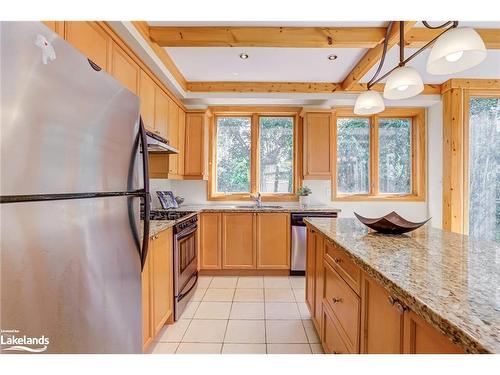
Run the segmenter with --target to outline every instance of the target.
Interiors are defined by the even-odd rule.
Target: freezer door
[[[1,136],[0,147],[1,165],[0,196],[17,195],[129,191],[142,188],[142,169],[137,151],[139,123],[139,101],[137,97],[104,71],[96,71],[84,56],[40,22],[1,22]],[[55,53],[55,59],[44,64],[44,54],[52,46]]]
[[[0,317],[3,343],[10,337],[48,338],[47,353],[142,353],[142,341],[140,257],[138,250],[138,239],[133,234],[135,229],[139,233],[139,198],[114,197],[86,199],[0,204],[1,230],[0,234],[1,294]],[[44,344],[25,345],[30,349],[43,350]],[[13,345],[2,345],[2,353],[14,353],[19,351],[5,350]]]

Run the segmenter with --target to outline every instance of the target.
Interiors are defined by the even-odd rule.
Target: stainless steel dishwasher
[[[305,275],[306,255],[307,248],[306,237],[306,227],[303,219],[307,217],[318,217],[337,218],[337,212],[326,211],[322,212],[309,212],[291,213],[291,233],[292,237],[291,244],[291,275]]]

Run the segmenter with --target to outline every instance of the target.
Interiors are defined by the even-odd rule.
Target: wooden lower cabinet
[[[165,324],[173,322],[173,247],[172,229],[170,228],[150,238],[148,256],[141,275],[142,285],[142,303],[143,325],[143,349],[146,350],[149,345]]]
[[[325,353],[407,354],[457,354],[465,352],[439,331],[389,293],[387,289],[351,261],[344,250],[337,248],[327,239],[312,228],[308,227],[307,232],[306,283],[306,303],[310,311],[313,322],[319,334]],[[319,306],[317,292],[322,294],[321,308]],[[324,273],[317,271],[321,264]],[[323,255],[323,263],[317,261]]]
[[[394,304],[394,300],[387,290],[365,273],[362,278],[361,291],[362,308],[361,333],[361,353],[372,354],[399,354],[403,353],[403,328],[404,316],[403,311],[399,310]]]
[[[305,294],[306,304],[308,307],[314,324],[317,326],[317,322],[315,322],[315,310],[316,306],[315,299],[316,265],[316,241],[317,233],[313,230],[307,227],[307,238],[306,261],[305,290]]]
[[[464,354],[464,351],[456,345],[447,337],[426,322],[412,311],[406,311],[404,315],[404,333],[403,348],[405,354]]]
[[[200,269],[221,269],[222,264],[221,259],[221,233],[222,213],[206,213],[200,213],[199,241],[200,257],[199,256]]]
[[[254,213],[222,213],[222,269],[256,269],[255,243],[255,227],[254,223],[256,216]]]
[[[256,218],[256,235],[257,257],[257,268],[262,269],[290,269],[290,214],[286,213],[257,213]]]

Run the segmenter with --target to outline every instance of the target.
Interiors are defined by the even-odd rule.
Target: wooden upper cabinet
[[[205,139],[207,136],[207,115],[203,112],[186,113],[185,128],[184,169],[184,177],[188,179],[203,179],[207,178],[207,157],[208,151],[206,145]]]
[[[286,213],[258,213],[256,223],[257,268],[264,269],[290,269],[290,214]]]
[[[111,51],[110,71],[113,76],[132,92],[137,95],[139,82],[140,69],[138,65],[117,45],[113,43],[112,46]]]
[[[178,106],[173,100],[169,99],[169,105],[168,128],[168,139],[172,147],[179,149],[179,120],[178,122],[179,115]],[[170,178],[176,178],[178,175],[178,155],[172,154],[174,155],[169,155],[169,172]]]
[[[303,149],[303,179],[330,179],[332,172],[331,158],[332,144],[332,133],[333,129],[332,124],[334,115],[330,112],[308,112],[304,114],[303,126],[304,136],[303,140],[304,144]]]
[[[404,314],[404,337],[403,348],[405,354],[464,354],[464,351],[435,328],[431,326],[420,317],[411,311],[406,311]]]
[[[257,214],[251,213],[222,213],[222,239],[223,269],[254,269],[256,265],[254,246],[254,220]]]
[[[200,253],[200,269],[221,269],[222,265],[221,258],[221,213],[200,213],[200,241],[199,245]]]
[[[155,107],[154,111],[155,115],[155,132],[164,138],[168,140],[168,127],[169,105],[169,98],[165,92],[158,87],[156,87],[155,92]]]
[[[141,70],[140,73],[139,87],[140,107],[141,116],[144,124],[147,129],[151,131],[155,131],[155,99],[156,85],[152,79],[150,78],[148,74]]]
[[[142,330],[143,334],[143,350],[145,351],[153,339],[152,314],[151,302],[152,302],[152,257],[148,256],[141,274],[142,298],[142,318],[143,326]],[[149,251],[151,252],[155,242],[150,240],[150,247]]]
[[[76,48],[96,64],[108,71],[108,54],[111,43],[111,39],[103,29],[96,22],[88,21],[69,21],[65,23],[65,39]]]
[[[185,135],[186,127],[185,129],[186,117],[186,113],[182,108],[178,107],[178,145],[179,153],[177,156],[178,169],[177,172],[179,176],[183,176],[185,172]]]
[[[62,37],[64,37],[64,26],[65,22],[63,21],[42,21],[44,25],[48,27],[53,31],[57,33]]]
[[[361,287],[361,299],[362,303],[361,312],[361,353],[372,354],[399,354],[403,353],[403,312],[394,305],[394,300],[385,288],[366,274],[363,273]]]
[[[155,237],[152,256],[153,258],[153,303],[153,332],[155,336],[162,328],[167,321],[173,317],[173,254],[172,247],[173,245],[172,230],[171,228],[161,232]]]

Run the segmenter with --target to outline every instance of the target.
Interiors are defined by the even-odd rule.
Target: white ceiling
[[[344,48],[340,49],[318,48],[263,48],[259,47],[245,48],[234,47],[230,48],[224,47],[176,47],[167,49],[168,54],[170,55],[181,72],[188,81],[272,81],[295,82],[337,82],[342,80],[365,52],[365,49]],[[243,52],[247,53],[250,57],[244,61],[238,56]],[[332,53],[339,57],[332,61],[326,57]]]

